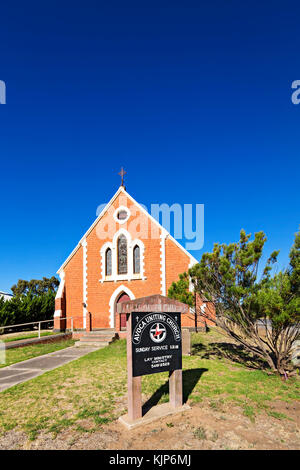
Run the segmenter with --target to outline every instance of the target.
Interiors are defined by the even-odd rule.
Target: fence
[[[41,336],[41,324],[44,323],[49,323],[53,322],[54,324],[54,319],[52,319],[48,320],[38,321],[26,323],[21,324],[4,326],[0,326],[0,334],[4,334],[4,332],[3,330],[7,329],[18,328],[27,326],[32,325],[38,325],[38,332],[37,330],[38,338],[42,337]],[[62,320],[71,320],[71,331],[73,334],[74,328],[73,321],[73,317],[66,317],[64,318],[59,319]]]

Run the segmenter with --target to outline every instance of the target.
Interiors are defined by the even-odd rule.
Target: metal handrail
[[[19,324],[14,325],[0,326],[0,330],[3,329],[17,327],[23,326],[32,325],[38,324],[39,328],[38,329],[38,338],[40,338],[41,330],[41,323],[45,323],[54,322],[55,318],[47,320],[31,322],[27,323]],[[70,319],[71,321],[71,328],[72,334],[74,330],[73,325],[73,318],[75,317],[63,317],[65,318],[60,318],[60,320]]]

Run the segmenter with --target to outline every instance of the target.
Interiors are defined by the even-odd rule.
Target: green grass
[[[195,437],[201,440],[206,440],[207,438],[206,431],[204,427],[199,427],[195,429],[194,433],[193,433]]]
[[[290,419],[283,413],[278,412],[270,410],[268,411],[268,415],[275,418],[279,420],[284,419]]]
[[[255,412],[254,407],[246,403],[243,408],[243,412],[245,416],[247,416],[250,420],[252,422],[256,421],[255,420]]]
[[[4,342],[10,342],[23,340],[25,339],[38,338],[38,332],[33,333],[23,334],[13,336],[11,337],[4,337],[2,340]],[[55,335],[58,334],[51,331],[46,331],[48,332],[41,332],[41,337]],[[1,341],[1,336],[0,335],[0,339]]]
[[[125,341],[118,341],[109,347],[99,350],[29,381],[6,390],[0,394],[0,430],[5,431],[17,427],[26,431],[30,439],[34,439],[39,431],[43,429],[54,436],[65,428],[72,426],[76,429],[92,432],[117,417],[120,413],[116,415],[115,407],[118,402],[126,393],[126,356]],[[125,411],[125,405],[121,403],[121,412]],[[12,406],[11,413],[7,410]]]
[[[207,334],[194,334],[192,339],[193,345],[193,354],[190,359],[190,365],[200,364],[207,370],[190,395],[191,402],[201,402],[204,396],[209,400],[209,406],[217,411],[222,411],[225,404],[235,404],[241,407],[245,416],[254,422],[256,414],[264,410],[270,410],[270,402],[277,400],[281,400],[285,402],[289,402],[300,399],[300,384],[299,377],[290,378],[287,382],[283,382],[276,374],[271,374],[267,368],[261,369],[254,367],[261,367],[261,361],[257,360],[234,345],[226,344],[226,340],[223,335],[213,329]],[[279,419],[283,419],[282,414],[270,411],[268,414]]]
[[[17,385],[0,393],[0,431],[4,432],[14,428],[25,430],[31,439],[35,438],[40,430],[51,433],[54,437],[64,429],[69,428],[83,432],[93,432],[126,412],[127,375],[126,366],[126,340],[115,341],[108,347],[98,350],[25,383]],[[200,403],[214,411],[220,412],[225,420],[233,405],[239,406],[243,414],[253,421],[258,413],[265,412],[275,419],[285,419],[284,415],[273,410],[272,405],[273,400],[281,400],[288,402],[299,399],[299,377],[292,378],[285,382],[275,375],[271,375],[265,370],[250,368],[243,362],[245,358],[231,360],[227,353],[224,358],[217,352],[215,343],[226,341],[214,330],[208,333],[200,333],[193,335],[193,355],[183,358],[183,375],[184,397],[192,404]],[[144,376],[142,382],[143,401],[151,405],[168,401],[168,373],[163,373]],[[248,359],[253,366],[254,358]],[[199,430],[199,440],[202,434]]]
[[[46,354],[69,347],[74,345],[75,341],[71,339],[69,340],[64,340],[57,342],[41,344],[26,346],[19,348],[9,349],[5,351],[6,355],[6,360],[5,364],[0,364],[0,368],[8,366],[12,364],[20,362],[39,356]]]

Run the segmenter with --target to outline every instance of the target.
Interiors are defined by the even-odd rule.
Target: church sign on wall
[[[162,372],[167,371],[182,369],[182,354],[181,331],[181,317],[180,313],[165,313],[161,312],[143,313],[133,312],[131,324],[132,359],[133,377]]]

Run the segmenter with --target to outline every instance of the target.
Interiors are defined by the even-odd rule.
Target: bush
[[[55,293],[52,289],[47,292],[36,294],[30,291],[25,294],[15,296],[10,300],[5,300],[0,297],[0,326],[5,326],[53,319],[53,315],[55,307]],[[13,330],[17,332],[17,329]]]

